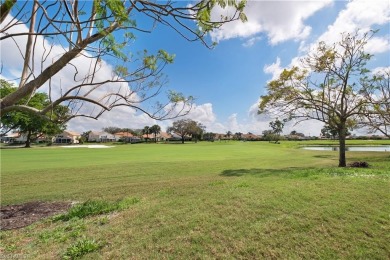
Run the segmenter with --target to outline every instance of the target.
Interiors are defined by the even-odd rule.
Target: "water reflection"
[[[390,146],[347,146],[346,149],[346,151],[366,151],[385,152],[390,152]],[[308,147],[303,147],[303,149],[310,150],[332,151],[339,151],[339,147],[337,146],[306,146]]]

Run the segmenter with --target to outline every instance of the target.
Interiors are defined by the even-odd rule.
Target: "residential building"
[[[18,132],[10,132],[3,136],[1,136],[1,142],[4,143],[25,143],[27,139],[25,134],[22,134]]]
[[[91,133],[90,131],[88,138],[88,142],[115,142],[116,140],[116,139],[115,135],[105,132],[96,132],[92,131]]]
[[[122,141],[126,143],[134,143],[139,142],[142,140],[138,137],[133,135],[132,133],[128,132],[117,132],[119,133],[115,133],[114,135],[116,139],[116,141]]]
[[[64,131],[60,134],[59,134],[54,137],[53,138],[53,143],[62,144],[75,144],[79,143],[79,140],[81,136],[81,134],[76,132],[65,130],[67,131]]]

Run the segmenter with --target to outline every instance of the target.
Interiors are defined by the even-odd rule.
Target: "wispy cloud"
[[[256,36],[258,37],[254,37],[247,40],[242,44],[245,47],[250,47],[254,45],[254,44],[262,39],[260,36]]]

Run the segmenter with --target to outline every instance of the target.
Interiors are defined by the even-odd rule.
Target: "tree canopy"
[[[182,143],[184,143],[185,139],[186,136],[190,136],[196,140],[200,139],[200,137],[204,131],[205,127],[200,123],[197,122],[190,119],[181,119],[174,122],[173,122],[172,126],[167,129],[168,134],[169,133],[174,133],[180,136],[182,140]]]
[[[364,87],[361,92],[364,97],[368,100],[370,105],[367,107],[362,119],[361,125],[368,127],[371,132],[380,132],[390,138],[390,69],[386,69],[376,73],[373,78],[366,78],[364,82]]]
[[[157,144],[157,135],[160,134],[161,130],[161,127],[158,125],[156,124],[152,126],[149,128],[150,134],[151,132],[154,136],[155,141]]]
[[[66,129],[65,121],[68,116],[68,108],[60,105],[44,115],[39,115],[32,113],[21,111],[11,111],[3,115],[0,120],[2,131],[7,132],[12,130],[16,130],[20,133],[26,135],[26,147],[30,147],[31,140],[39,137],[43,135],[54,135],[59,133]],[[37,109],[40,109],[50,102],[46,93],[37,93],[29,99],[24,98],[20,102],[20,104],[24,104]],[[0,90],[0,98],[14,92],[17,88],[4,80],[0,80],[1,85]]]
[[[340,147],[339,158],[339,167],[346,167],[345,144],[347,129],[357,127],[363,115],[370,116],[370,108],[373,104],[361,92],[367,88],[371,76],[367,67],[367,63],[373,56],[364,52],[364,47],[375,32],[370,31],[365,33],[357,31],[353,33],[343,33],[340,41],[331,45],[321,42],[316,47],[302,62],[301,66],[294,66],[289,69],[284,69],[277,79],[270,82],[267,86],[268,93],[260,98],[259,113],[273,113],[283,118],[303,120],[314,119],[325,123],[332,129],[337,129]]]
[[[161,49],[152,55],[146,50],[134,54],[129,51],[129,47],[138,34],[149,33],[159,24],[169,27],[189,41],[199,41],[209,47],[213,45],[206,36],[209,32],[227,22],[239,19],[246,21],[244,13],[245,1],[232,1],[202,0],[189,5],[183,2],[138,0],[105,0],[83,1],[74,0],[54,1],[28,1],[2,0],[0,19],[1,24],[0,37],[1,42],[9,44],[19,51],[22,66],[18,89],[0,99],[0,115],[2,116],[11,111],[28,111],[32,113],[44,115],[60,104],[66,105],[73,117],[80,116],[98,118],[103,112],[118,107],[131,107],[156,119],[172,118],[187,113],[191,107],[193,98],[173,91],[166,91],[167,99],[157,98],[168,81],[161,72],[165,65],[173,62],[174,56]],[[32,97],[36,92],[45,92],[50,98],[50,102],[43,107],[33,107],[19,102],[24,98]],[[231,8],[235,10],[228,15],[215,18],[210,14],[214,8]],[[7,60],[2,60],[1,68],[7,67]],[[106,67],[111,69],[111,73],[103,73]],[[147,103],[147,107],[142,106]]]
[[[278,142],[280,138],[280,134],[283,132],[284,124],[285,121],[283,119],[282,121],[277,118],[275,121],[271,121],[269,124],[272,130],[272,137],[275,143],[279,143]]]

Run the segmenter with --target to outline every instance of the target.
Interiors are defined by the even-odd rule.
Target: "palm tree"
[[[149,132],[150,130],[150,133],[154,134],[155,143],[157,143],[157,136],[161,131],[161,127],[158,125],[152,125],[154,126],[150,127]]]
[[[150,133],[150,127],[149,126],[145,126],[143,130],[142,131],[143,134],[146,134],[146,141],[150,138],[148,136]]]

